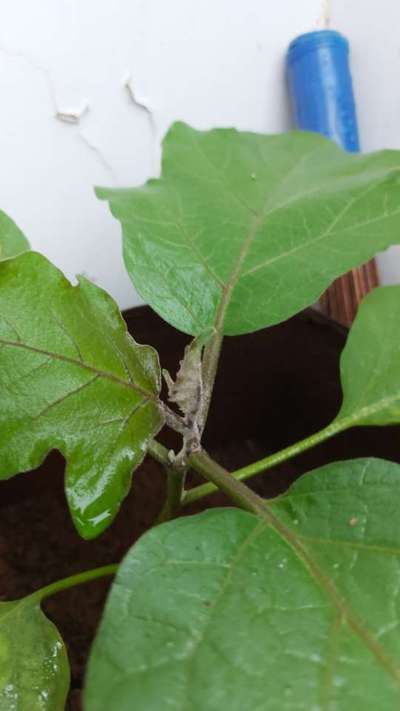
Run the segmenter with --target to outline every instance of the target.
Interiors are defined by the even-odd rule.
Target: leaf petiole
[[[265,507],[265,503],[263,499],[241,482],[236,479],[226,470],[216,462],[203,450],[192,454],[189,459],[190,464],[194,469],[212,482],[215,489],[219,489],[225,493],[239,506],[245,510],[257,514],[264,514]]]
[[[268,470],[314,447],[346,429],[358,423],[347,417],[332,423],[318,432],[275,453],[230,473],[237,481],[244,481],[251,477]],[[187,491],[183,501],[183,505],[188,505],[205,497],[215,492],[218,488],[210,482]]]
[[[161,510],[156,522],[158,524],[171,520],[177,516],[181,507],[184,496],[184,485],[187,471],[187,467],[175,467],[171,464],[170,466],[164,466],[167,476],[167,491],[166,500],[162,509]]]
[[[112,564],[85,571],[62,579],[54,582],[37,590],[25,599],[35,600],[39,602],[59,592],[82,584],[90,582],[103,577],[114,575],[118,571],[119,564]]]
[[[356,419],[352,417],[339,418],[318,432],[275,453],[230,473],[238,481],[244,481],[251,477],[268,470],[312,448],[350,427],[358,424]],[[214,493],[221,487],[211,481],[186,491],[181,503],[184,507]],[[148,450],[152,457],[165,466],[169,462],[167,450],[153,439]],[[189,459],[190,466],[199,473],[203,474],[195,455],[191,455]],[[213,461],[210,457],[208,461]]]
[[[222,490],[236,503],[243,509],[256,513],[264,509],[264,501],[250,489],[237,480],[226,470],[209,456],[204,450],[193,453],[188,457],[188,463],[190,467],[212,482],[213,482],[211,491]],[[153,440],[148,447],[148,453],[157,461],[167,469],[172,466],[169,451],[157,441]],[[180,505],[185,504],[189,492],[186,491],[180,500]],[[196,487],[197,490],[203,487]]]

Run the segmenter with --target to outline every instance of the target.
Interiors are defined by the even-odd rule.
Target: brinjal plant
[[[155,458],[165,470],[168,486],[159,521],[132,546],[123,561],[54,582],[24,598],[0,603],[0,711],[59,711],[64,708],[69,684],[68,656],[63,640],[40,606],[43,599],[69,587],[107,575],[115,575],[87,667],[84,701],[85,711],[291,711],[399,709],[400,705],[400,465],[373,458],[336,462],[303,475],[280,497],[264,501],[244,481],[350,427],[400,423],[400,286],[376,288],[362,303],[341,357],[342,406],[334,420],[319,433],[230,473],[204,451],[202,440],[224,337],[253,332],[281,322],[314,303],[334,279],[400,240],[400,151],[383,151],[368,155],[349,155],[322,136],[299,132],[268,136],[222,128],[203,132],[176,122],[164,139],[161,177],[134,189],[96,189],[121,224],[125,265],[138,293],[165,321],[192,337],[176,374],[164,373],[169,398],[160,399],[162,372],[156,350],[133,340],[112,297],[82,276],[74,286],[43,256],[34,252],[11,219],[0,213],[0,478],[5,479],[39,466],[51,450],[59,450],[66,460],[65,493],[77,534],[87,539],[100,535],[112,522],[145,455]],[[233,505],[185,517],[185,506],[220,489]],[[156,438],[164,426],[178,432],[182,446],[176,451],[167,451]],[[188,488],[184,478],[190,468],[206,479],[202,485]]]

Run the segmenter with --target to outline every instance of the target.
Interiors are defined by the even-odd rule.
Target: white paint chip
[[[88,102],[84,102],[80,108],[76,109],[60,109],[56,112],[55,117],[58,120],[62,122],[75,125],[79,124],[82,118],[87,114],[90,109]]]

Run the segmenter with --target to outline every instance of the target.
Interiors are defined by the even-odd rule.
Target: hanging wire
[[[331,12],[331,0],[322,0],[321,12],[318,24],[321,28],[326,29],[330,28]]]

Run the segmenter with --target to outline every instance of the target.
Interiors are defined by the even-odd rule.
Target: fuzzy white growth
[[[169,400],[177,404],[185,417],[185,421],[190,425],[192,425],[201,406],[203,392],[202,375],[202,348],[195,339],[192,343],[185,348],[184,358],[180,362],[180,367],[178,372],[174,381],[166,370],[162,371],[167,384]]]

